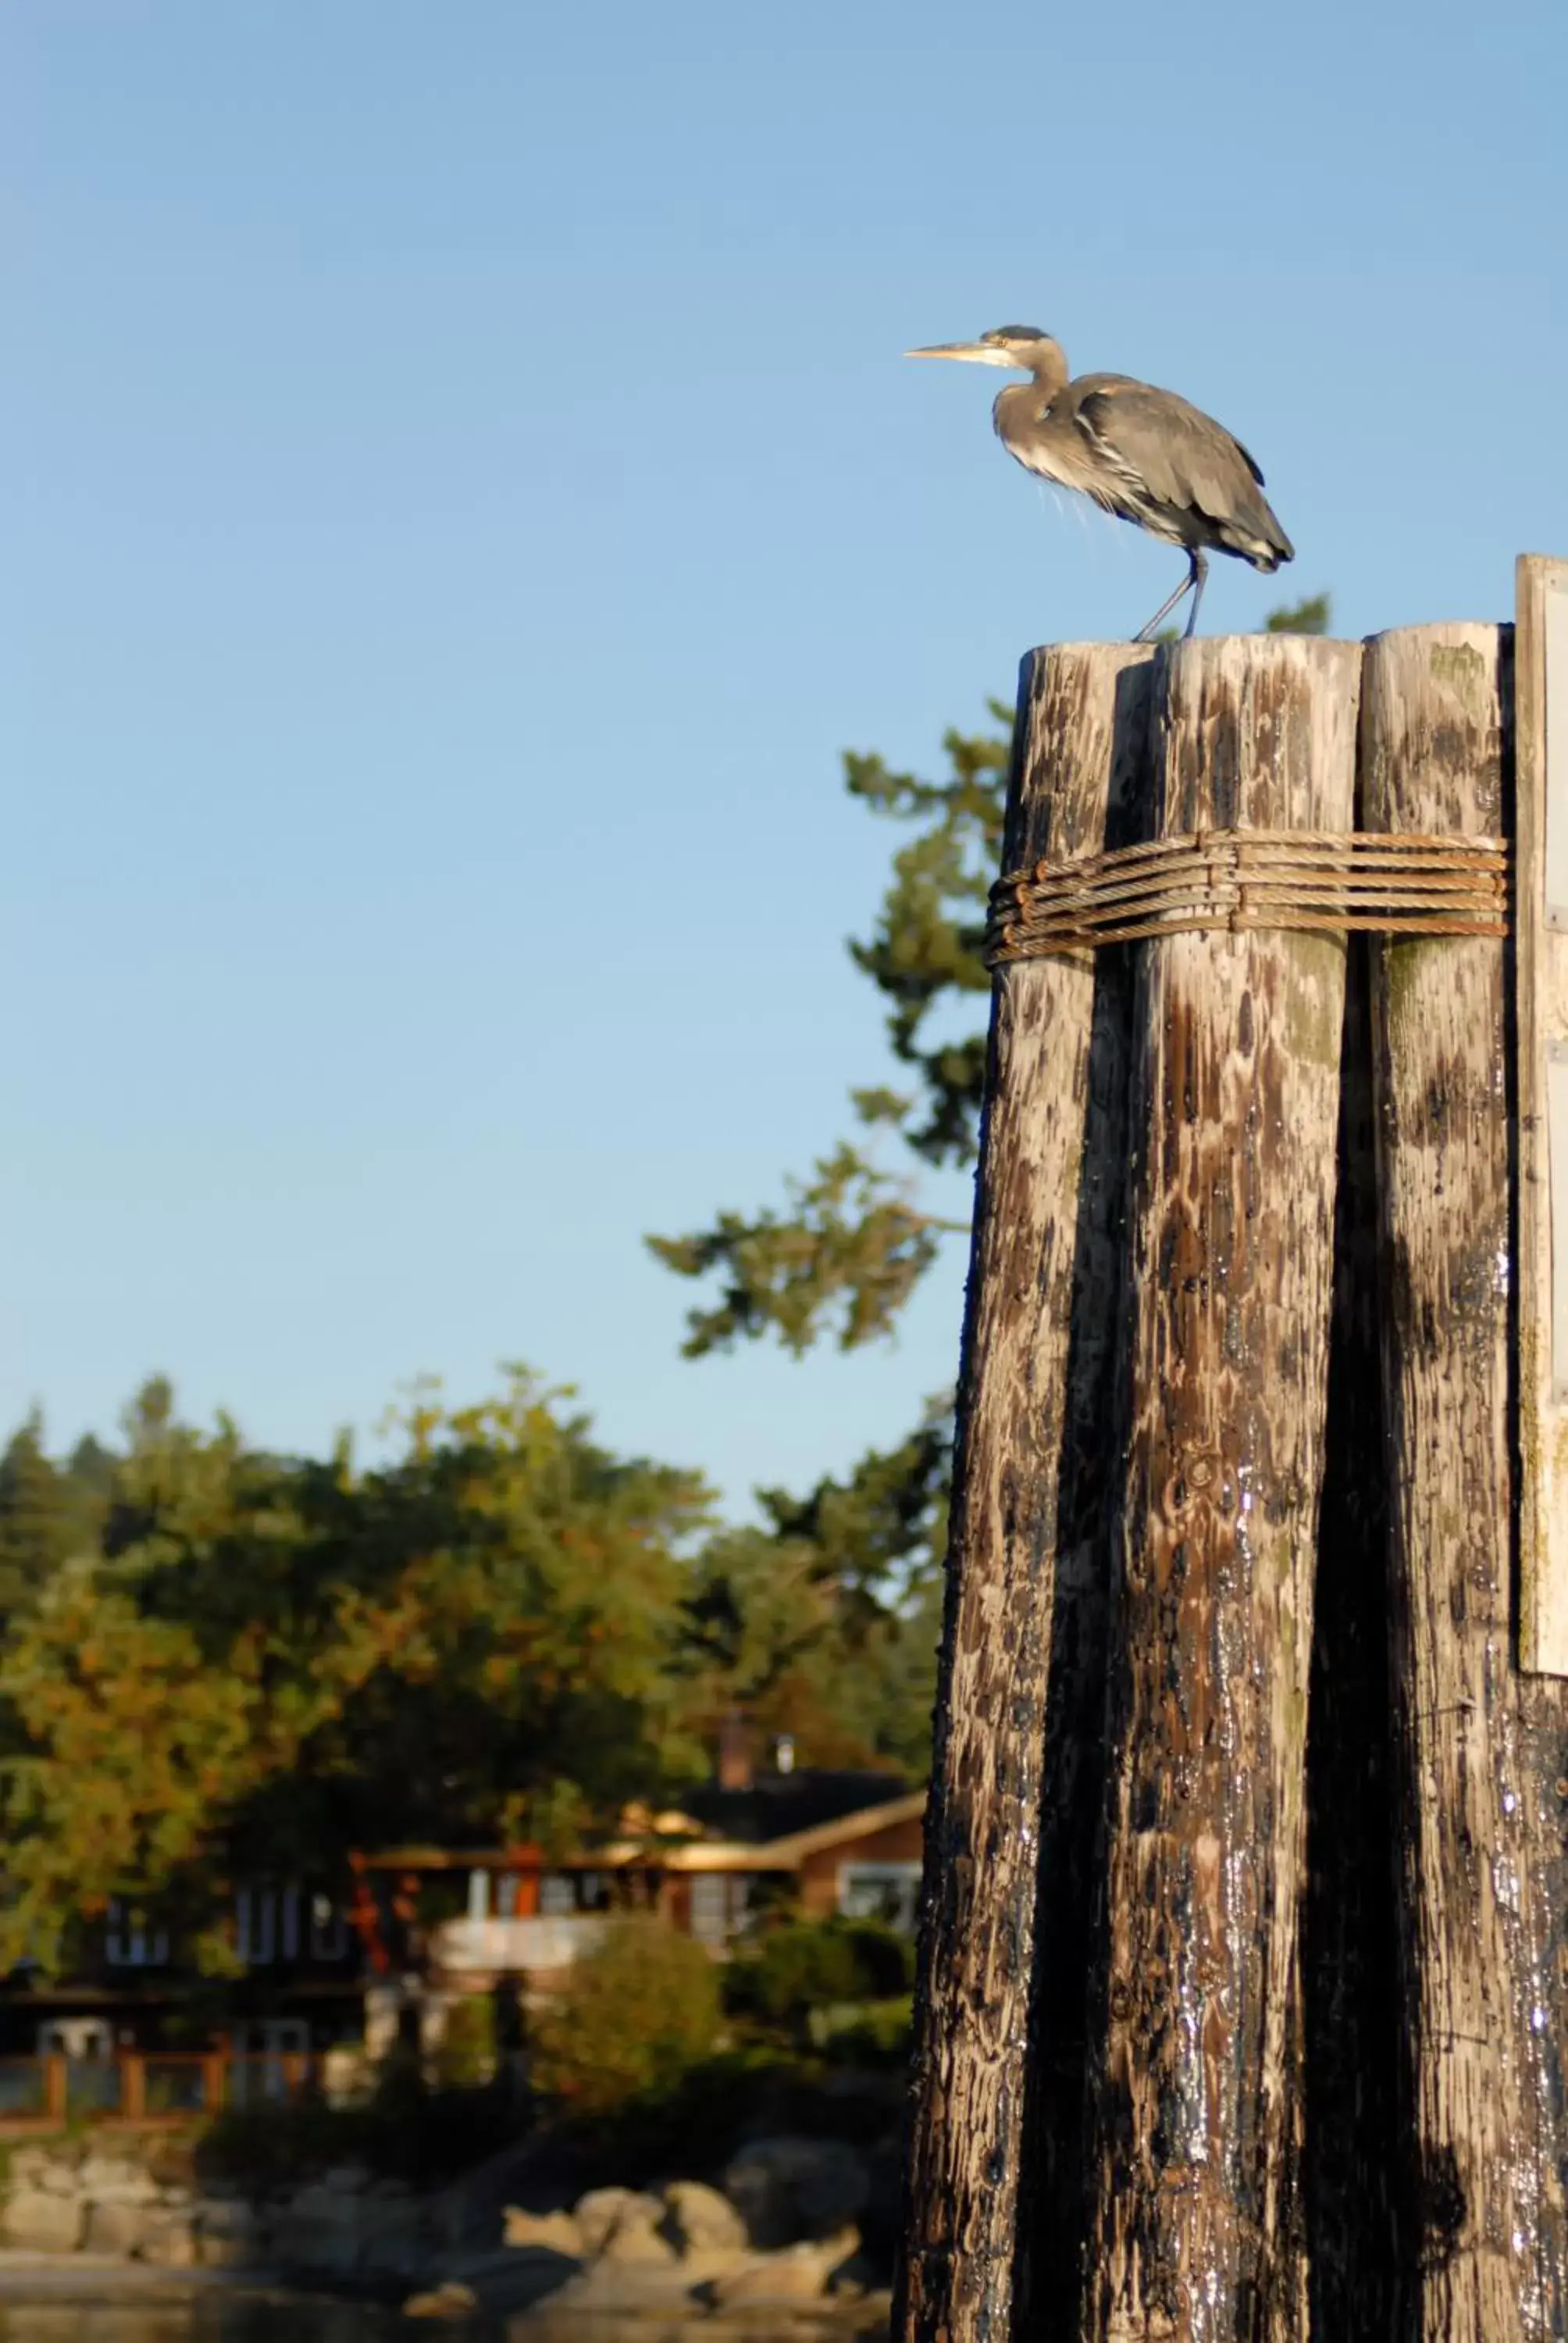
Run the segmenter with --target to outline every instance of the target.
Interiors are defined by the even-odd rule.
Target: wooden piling
[[[906,2217],[893,2329],[907,2343],[1006,2343],[1017,2307],[1020,2191],[1040,2065],[1029,2055],[1043,1868],[1079,1860],[1072,1821],[1057,1826],[1041,1853],[1042,1771],[1048,1696],[1098,1721],[1103,1581],[1104,1473],[1081,1434],[1106,1383],[1114,1320],[1115,1222],[1125,1155],[1107,1134],[1121,1107],[1126,1027],[1107,955],[1032,960],[1001,971],[995,990],[959,1405],[946,1613],[927,1839]],[[1145,764],[1151,651],[1144,647],[1055,646],[1023,663],[1004,851],[1007,864],[1092,853],[1116,842]],[[1099,1117],[1090,1179],[1084,1181],[1085,1133]],[[1082,1817],[1083,1797],[1068,1794],[1059,1814]]]
[[[1111,1627],[1105,1938],[1098,1991],[1085,2338],[1249,2341],[1304,2331],[1304,2278],[1292,2213],[1297,2118],[1290,2082],[1299,2017],[1296,1949],[1315,1534],[1322,1472],[1345,939],[1255,930],[1176,934],[1144,945],[1133,1031],[1131,1413],[1121,1577]],[[1283,638],[1194,640],[1164,659],[1153,752],[1161,836],[1229,825],[1346,830],[1352,821],[1359,648]]]
[[[1563,2091],[1563,1828],[1568,1811],[1563,1688],[1544,1679],[1523,1688],[1515,1667],[1509,1555],[1515,1487],[1510,1413],[1510,1158],[1506,948],[1501,940],[1448,939],[1374,945],[1373,1015],[1386,1401],[1392,1449],[1392,1631],[1396,1766],[1400,1781],[1403,1983],[1419,2309],[1412,2330],[1432,2343],[1533,2343],[1565,2332],[1563,2180],[1568,2152]],[[1498,835],[1508,820],[1510,638],[1495,626],[1442,625],[1397,630],[1368,644],[1362,718],[1366,828]]]
[[[1517,1325],[1514,1281],[1550,1263],[1543,1134],[1521,1123],[1514,1013],[1511,949],[1484,895],[1429,936],[1254,927],[1244,858],[1191,850],[1216,928],[1183,927],[1080,957],[1043,914],[1067,882],[1035,890],[1034,924],[997,927],[1055,955],[1008,960],[998,980],[961,1386],[947,1624],[930,1817],[905,2251],[895,2323],[901,2343],[1303,2343],[1309,2330],[1360,2343],[1545,2343],[1568,2332],[1568,1680],[1533,1672],[1558,1649],[1542,1629],[1543,1506],[1523,1612],[1514,1536],[1543,1329]],[[1511,630],[1442,625],[1343,646],[1287,638],[1191,642],[1158,656],[1076,646],[1025,663],[1005,866],[1213,829],[1386,832],[1412,858],[1433,838],[1507,837],[1513,819]],[[1522,627],[1522,726],[1537,772],[1547,691],[1539,609]],[[1539,912],[1539,822],[1522,826],[1520,920]],[[1451,900],[1440,867],[1430,895],[1380,905],[1380,919]],[[1366,980],[1343,1017],[1349,959]],[[1515,1222],[1521,1144],[1532,1192]],[[1521,1018],[1541,1007],[1525,969]]]

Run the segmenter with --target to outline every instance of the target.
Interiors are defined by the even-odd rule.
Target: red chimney
[[[753,1769],[749,1734],[743,1714],[738,1709],[730,1709],[723,1718],[719,1726],[718,1761],[718,1785],[727,1791],[747,1791],[753,1786]]]

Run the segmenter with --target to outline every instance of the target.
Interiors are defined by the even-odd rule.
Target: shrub
[[[859,1991],[869,2000],[890,2000],[912,1992],[915,1978],[916,1949],[914,1939],[878,1920],[865,1919],[840,1922],[853,1946]]]
[[[909,1992],[913,1978],[913,1948],[908,1940],[879,1922],[835,1918],[823,1922],[791,1921],[768,1930],[735,1955],[725,1981],[725,2006],[731,2014],[767,2029],[784,2029],[801,2038],[809,2033],[811,2013],[867,2002],[884,2002]]]
[[[532,2077],[538,2088],[572,2112],[588,2116],[607,2114],[635,2101],[668,2093],[714,2050],[719,2026],[719,1986],[713,1963],[701,1946],[655,1919],[629,1916],[611,1922],[598,1946],[575,1964],[560,1994],[535,2016],[530,2031],[536,2052]]]
[[[829,2063],[879,2068],[900,2068],[908,2063],[912,2042],[912,1996],[901,1996],[859,2004],[844,2012],[837,2023],[830,2021],[819,2028],[822,2052]]]
[[[498,2062],[496,2008],[488,1995],[468,1995],[451,2005],[432,2064],[437,2087],[448,2089],[472,2088],[489,2082],[496,2074]]]

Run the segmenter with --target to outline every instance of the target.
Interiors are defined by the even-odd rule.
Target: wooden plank
[[[1042,1834],[1047,1705],[1059,1704],[1097,1756],[1104,1585],[1103,1493],[1109,1462],[1100,1430],[1115,1323],[1116,1222],[1124,1183],[1125,995],[1118,996],[1115,954],[1021,962],[999,972],[993,997],[987,1094],[960,1389],[947,1601],[926,1850],[906,2210],[892,2331],[909,2343],[1002,2343],[1012,2327],[1019,2288],[1019,2207],[1040,2197],[1024,2173],[1044,2075],[1056,2077],[1055,2104],[1074,2097],[1051,2055],[1030,2056],[1031,2018],[1039,2022],[1039,1915],[1053,1875],[1097,1818],[1080,1778],[1060,1790]],[[1092,852],[1114,843],[1146,778],[1151,649],[1089,644],[1033,653],[1022,669],[1003,865]]]
[[[1563,2332],[1564,2123],[1560,2049],[1563,1803],[1554,1785],[1564,1746],[1563,1687],[1526,1684],[1513,1665],[1509,1535],[1513,1493],[1509,1358],[1510,1133],[1505,1106],[1506,947],[1502,940],[1437,939],[1374,947],[1373,999],[1385,1390],[1392,1465],[1392,1657],[1402,1872],[1403,2035],[1408,2049],[1416,2259],[1412,2333],[1440,2343],[1532,2343]],[[1369,643],[1363,676],[1362,755],[1367,828],[1496,834],[1505,823],[1510,643],[1497,627],[1446,625],[1402,629]]]
[[[1343,936],[1183,933],[1143,946],[1133,1032],[1131,1427],[1121,1579],[1111,1627],[1105,1973],[1099,1986],[1084,2337],[1236,2343],[1305,2334],[1305,2276],[1297,2233],[1299,2016],[1297,1924],[1303,1852],[1307,1702],[1332,1284],[1336,1147],[1346,953]],[[1165,656],[1154,749],[1161,835],[1216,825],[1348,830],[1353,807],[1360,646],[1281,637],[1185,641]]]
[[[1515,959],[1519,1161],[1518,1228],[1518,1363],[1521,1463],[1519,1651],[1527,1671],[1568,1675],[1568,562],[1525,555],[1517,567],[1514,686],[1516,799]]]

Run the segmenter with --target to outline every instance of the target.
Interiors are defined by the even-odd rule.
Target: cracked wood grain
[[[1533,2343],[1568,2332],[1564,2279],[1563,1935],[1568,1705],[1557,1683],[1519,1677],[1512,1636],[1510,1534],[1515,1496],[1509,1378],[1510,1152],[1506,954],[1502,942],[1445,940],[1373,946],[1373,1010],[1385,1395],[1392,1446],[1392,1659],[1402,1906],[1402,1978],[1417,2260],[1413,2331],[1431,2343]],[[1495,626],[1444,625],[1396,630],[1368,644],[1362,718],[1366,827],[1497,834],[1509,815],[1510,637]]]
[[[1040,2060],[1030,2056],[1043,1876],[1063,1855],[1064,1825],[1041,1826],[1045,1723],[1052,1698],[1098,1715],[1096,1604],[1102,1604],[1103,1442],[1083,1420],[1104,1384],[1111,1347],[1124,1154],[1108,1137],[1124,1106],[1125,960],[1083,955],[1011,965],[996,978],[959,1403],[946,1610],[927,1837],[904,2232],[892,2330],[907,2343],[1005,2343],[1014,2328],[1020,2195]],[[1023,663],[1003,865],[1094,852],[1114,843],[1146,770],[1151,650],[1144,646],[1054,646]],[[1099,1130],[1085,1172],[1085,1132]]]
[[[1104,1944],[1094,1991],[1090,2244],[1081,2334],[1104,2343],[1158,2337],[1202,2343],[1303,2335],[1306,2284],[1297,2218],[1299,2010],[1296,1926],[1303,1848],[1305,1742],[1315,1540],[1322,1473],[1345,940],[1253,931],[1178,935],[1143,946],[1132,1040],[1134,1189],[1128,1363],[1131,1405],[1120,1574],[1111,1627]],[[1353,806],[1359,646],[1281,638],[1194,640],[1163,659],[1153,752],[1163,836],[1211,825],[1348,830]]]

